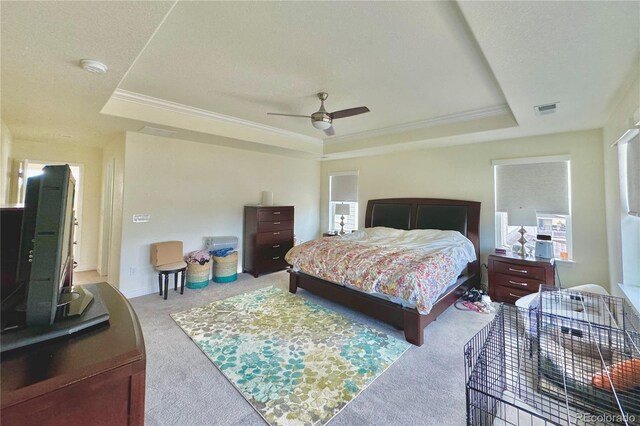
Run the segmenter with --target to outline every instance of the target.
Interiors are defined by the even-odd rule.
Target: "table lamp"
[[[337,215],[341,215],[341,221],[340,223],[341,227],[340,234],[345,234],[344,227],[344,216],[346,215],[348,216],[350,212],[350,206],[347,204],[341,203],[343,204],[336,204],[335,209],[335,214]]]
[[[518,241],[521,245],[520,250],[516,253],[523,257],[526,257],[525,244],[527,241],[524,236],[526,233],[525,226],[537,226],[537,218],[536,211],[532,209],[522,208],[516,209],[508,209],[508,226],[520,226],[519,232],[521,235]]]

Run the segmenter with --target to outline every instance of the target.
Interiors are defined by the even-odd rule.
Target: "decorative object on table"
[[[341,229],[339,233],[342,234],[340,235],[345,234],[344,227],[344,216],[346,215],[348,216],[350,212],[350,208],[348,204],[340,203],[342,204],[336,204],[335,209],[335,214],[341,216],[341,221],[340,223]]]
[[[261,274],[284,270],[289,266],[283,257],[294,244],[294,206],[274,206],[270,207],[254,206],[245,206],[244,213],[243,272],[250,273],[256,278]]]
[[[490,254],[488,258],[488,291],[491,298],[497,302],[514,303],[519,298],[538,291],[540,284],[555,286],[555,263],[554,259],[533,258],[524,258],[509,251],[507,254]]]
[[[192,289],[197,289],[206,287],[209,282],[211,268],[209,263],[211,259],[209,252],[204,250],[197,250],[189,253],[185,258],[185,259],[188,264],[187,270],[186,287]]]
[[[277,288],[269,287],[171,315],[175,321],[267,422],[272,425],[308,424],[325,425],[376,378],[381,374],[410,347],[408,343],[361,324],[335,312]]]
[[[538,234],[536,239],[535,252],[535,256],[537,257],[549,259],[554,258],[553,242],[550,235],[542,235]]]
[[[166,301],[168,294],[168,284],[170,275],[174,275],[174,290],[177,291],[179,275],[180,275],[180,295],[184,292],[187,264],[183,259],[183,245],[182,241],[168,241],[164,242],[151,244],[151,263],[158,272],[159,295],[164,297]]]
[[[262,191],[261,200],[261,206],[273,206],[273,202],[274,198],[273,193],[272,191]]]
[[[327,231],[329,232],[325,232],[321,235],[324,237],[331,237],[339,235],[337,231]]]
[[[526,231],[523,227],[528,226],[533,226],[537,227],[537,218],[535,210],[526,208],[521,208],[517,209],[508,209],[508,226],[520,226],[520,230],[518,231],[521,235],[518,241],[521,245],[520,250],[516,253],[523,257],[526,257],[526,252],[525,245],[528,241],[525,237]]]
[[[640,316],[626,300],[591,292],[600,290],[589,284],[588,291],[577,291],[543,286],[524,309],[509,305],[501,305],[493,321],[470,340],[464,348],[468,425],[482,425],[505,424],[514,425],[561,424],[636,425],[640,414],[640,351],[637,344]]]

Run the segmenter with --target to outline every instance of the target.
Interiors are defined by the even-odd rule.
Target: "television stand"
[[[146,356],[142,331],[136,315],[129,303],[119,291],[105,282],[93,286],[94,296],[101,298],[110,314],[109,326],[93,328],[58,339],[50,340],[3,353],[0,362],[1,387],[0,424],[70,425],[91,423],[95,424],[144,425],[144,413]]]
[[[2,353],[22,347],[80,332],[89,328],[105,324],[109,319],[109,312],[98,291],[98,284],[89,284],[82,286],[65,287],[59,298],[59,302],[56,311],[56,317],[54,323],[49,326],[23,326],[13,329],[3,330],[0,340],[0,349]]]

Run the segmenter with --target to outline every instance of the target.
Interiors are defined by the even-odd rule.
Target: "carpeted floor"
[[[184,296],[171,290],[167,302],[156,294],[135,298],[131,302],[138,315],[143,329],[147,353],[146,406],[145,424],[153,425],[265,425],[264,421],[171,318],[170,314],[270,285],[288,289],[288,274],[281,272],[256,278],[242,273],[237,282],[226,284],[210,284],[207,288],[199,290],[185,289]],[[329,425],[463,425],[465,421],[465,398],[463,356],[463,344],[490,320],[492,316],[457,310],[452,307],[425,329],[425,344],[420,348],[412,347],[396,362],[331,421]],[[309,298],[359,321],[401,338],[404,333],[390,326],[312,295],[303,290],[298,290],[298,295]]]

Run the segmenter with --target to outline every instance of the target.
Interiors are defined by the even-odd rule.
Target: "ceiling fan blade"
[[[292,117],[311,118],[311,116],[305,115],[286,114],[282,113],[274,113],[268,112],[267,115],[285,116]]]
[[[370,110],[365,106],[361,106],[363,107],[358,107],[354,108],[346,109],[329,113],[329,116],[333,119],[344,118],[370,112]]]
[[[336,135],[333,127],[329,127],[329,128],[324,130],[325,135],[330,136]]]

